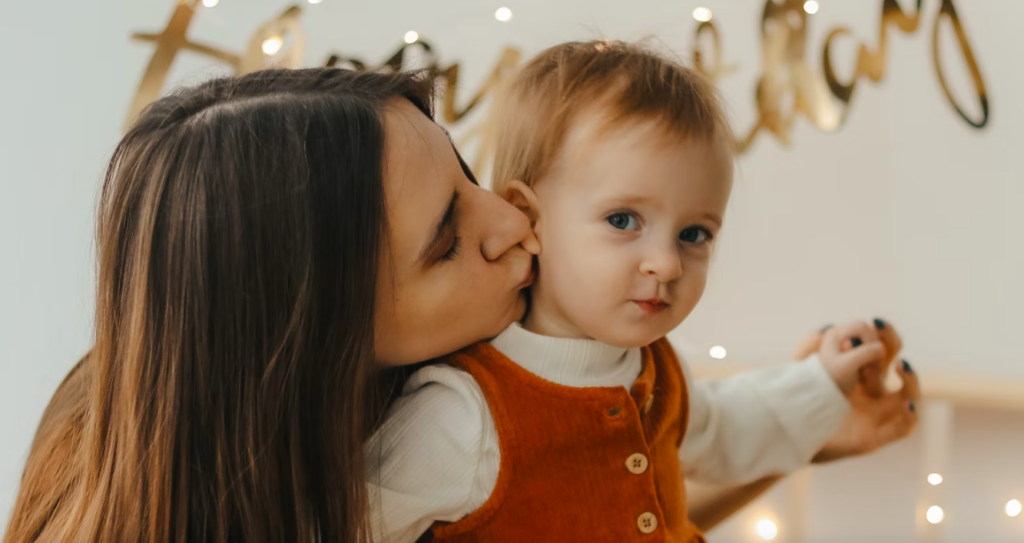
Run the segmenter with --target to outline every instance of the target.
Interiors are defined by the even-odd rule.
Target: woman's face
[[[377,361],[387,365],[411,364],[444,355],[481,340],[495,336],[525,313],[525,300],[521,291],[533,281],[532,256],[540,251],[526,216],[495,194],[472,183],[464,173],[447,134],[407,100],[395,100],[386,111],[384,180],[389,232],[380,263],[375,324]]]

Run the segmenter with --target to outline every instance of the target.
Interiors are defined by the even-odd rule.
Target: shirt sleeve
[[[436,521],[454,522],[474,511],[486,500],[490,492],[481,494],[480,467],[483,455],[497,453],[484,446],[488,433],[494,430],[481,389],[468,373],[445,366],[429,366],[412,375],[405,387],[405,393],[389,411],[386,421],[366,444],[368,493],[370,512],[370,526],[374,543],[413,543]]]
[[[806,465],[837,430],[851,409],[848,402],[815,355],[808,360],[746,372],[724,379],[695,381],[686,362],[683,367],[689,389],[689,423],[679,455],[687,478],[721,485],[742,485],[773,474],[786,474]]]

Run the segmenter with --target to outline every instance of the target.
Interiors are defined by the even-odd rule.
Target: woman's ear
[[[513,180],[508,183],[503,191],[502,197],[522,212],[528,217],[532,229],[536,232],[538,223],[540,219],[540,211],[538,199],[534,190],[519,180]]]

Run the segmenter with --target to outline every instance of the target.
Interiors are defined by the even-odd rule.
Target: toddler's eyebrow
[[[609,204],[626,205],[632,205],[645,203],[655,199],[649,196],[633,195],[622,195],[608,198],[605,202]]]
[[[723,222],[722,218],[716,214],[707,213],[702,216],[706,219],[714,223],[721,228]]]

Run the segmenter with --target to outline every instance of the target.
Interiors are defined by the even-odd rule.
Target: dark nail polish
[[[903,361],[902,359],[902,366],[904,373],[905,373],[909,374],[914,372],[911,366],[908,361],[904,359]]]
[[[911,412],[915,412],[916,410],[916,406],[914,400],[908,400],[908,407]]]
[[[832,324],[828,324],[826,325],[820,329],[819,333],[824,333],[834,326]]]
[[[874,326],[879,330],[884,330],[886,327],[886,323],[881,319],[877,318],[873,320]]]
[[[855,338],[851,338],[851,344],[853,348],[856,348],[862,345],[862,340],[857,337],[853,337]]]

